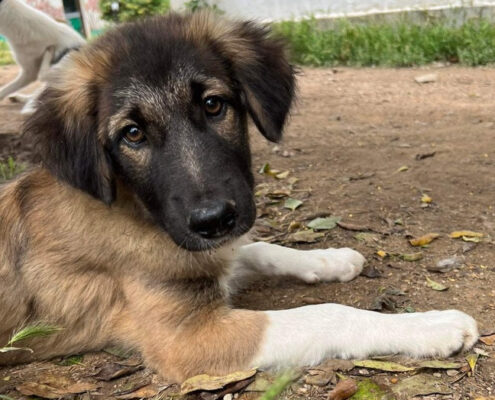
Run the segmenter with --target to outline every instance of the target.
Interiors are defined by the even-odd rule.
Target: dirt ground
[[[257,309],[280,309],[315,303],[334,302],[386,312],[406,312],[456,308],[471,314],[479,323],[481,332],[487,335],[495,333],[495,127],[495,68],[430,67],[425,69],[302,69],[299,75],[299,99],[281,145],[269,144],[253,130],[253,168],[258,170],[266,163],[282,173],[281,179],[256,172],[259,211],[258,236],[265,240],[301,248],[352,247],[362,252],[369,259],[365,275],[349,283],[324,283],[312,286],[286,279],[257,282],[233,299],[236,306]],[[495,399],[495,346],[479,342],[474,351],[454,357],[463,367],[396,373],[370,368],[338,368],[331,364],[305,371],[286,393],[287,398],[325,399],[336,381],[335,370],[360,382],[373,381],[389,394],[363,398],[410,398],[422,394],[429,399]],[[152,371],[142,368],[135,356],[123,359],[107,353],[85,355],[76,365],[59,365],[61,360],[0,369],[0,393],[16,398],[32,394],[40,396],[40,384],[65,387],[59,396],[86,398],[129,398],[174,395],[179,389],[159,381]],[[19,106],[3,101],[0,105],[0,159],[11,155],[22,161],[29,160],[30,147],[17,136],[20,125]],[[292,235],[317,216],[341,216],[341,225],[325,231],[315,244],[299,243]],[[392,388],[418,374],[435,380],[437,389],[410,391],[399,396]],[[431,232],[441,235],[427,247],[411,247],[409,239]],[[438,261],[456,256],[461,264],[447,272],[429,271]],[[484,233],[481,240],[466,238],[452,239],[448,234],[459,229]],[[0,86],[16,74],[16,66],[0,69]],[[294,211],[284,208],[284,194],[304,203]],[[413,78],[428,73],[436,74],[435,82],[418,85]],[[470,354],[480,355],[473,372],[467,366],[466,357]],[[427,285],[428,278],[449,288],[438,292]],[[247,388],[238,398],[256,398],[260,393]],[[420,253],[417,261],[404,261],[402,254]],[[95,385],[90,388],[74,388],[73,383],[83,381]],[[204,399],[220,398],[217,393],[197,395]],[[126,371],[115,377],[108,373],[109,369]],[[425,203],[425,194],[433,201]],[[384,258],[377,251],[387,252]],[[413,361],[401,359],[407,365]]]

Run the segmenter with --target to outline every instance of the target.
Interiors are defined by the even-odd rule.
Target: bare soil
[[[361,276],[349,283],[324,283],[312,286],[286,279],[265,280],[253,284],[234,299],[235,306],[256,309],[281,309],[316,303],[333,302],[371,309],[384,304],[384,312],[401,312],[456,308],[471,314],[479,323],[481,333],[495,333],[495,153],[495,70],[490,68],[431,67],[423,69],[302,69],[299,75],[299,99],[281,145],[269,144],[252,130],[253,166],[257,171],[266,162],[274,169],[291,172],[283,180],[256,173],[260,194],[257,198],[260,211],[257,223],[259,238],[300,248],[351,247],[362,252],[368,260],[367,276]],[[60,360],[0,369],[0,393],[17,398],[27,394],[26,384],[56,381],[95,382],[94,374],[122,359],[106,353],[84,355],[81,365],[58,366]],[[480,343],[475,347],[483,352],[473,373],[465,367],[457,372],[428,370],[422,371],[444,383],[448,394],[429,394],[428,399],[475,399],[484,396],[495,400],[495,347]],[[127,392],[142,398],[168,387],[149,370],[141,369],[120,378],[97,381],[99,389],[90,393],[75,395],[68,388],[65,397],[125,398]],[[5,100],[0,105],[0,160],[11,155],[24,162],[30,162],[30,146],[18,137],[21,122],[20,107]],[[315,217],[328,215],[342,217],[343,226],[324,232],[325,236],[313,244],[296,243],[291,235]],[[387,373],[362,367],[341,373],[359,381],[370,377],[384,387],[389,388],[408,378],[412,373]],[[314,370],[306,371],[285,395],[291,398],[325,398],[335,382],[320,386],[305,383]],[[286,190],[291,197],[304,201],[294,212],[269,198],[276,189]],[[464,257],[461,267],[442,273],[428,271],[439,261],[455,255]],[[481,241],[476,243],[450,238],[447,234],[459,230],[470,230],[483,233]],[[440,237],[425,248],[412,247],[407,240],[430,232],[440,233]],[[13,66],[0,69],[0,86],[13,77],[18,69]],[[426,73],[435,73],[438,77],[434,83],[418,84],[413,78]],[[447,291],[437,291],[427,286],[427,277],[448,287]],[[399,255],[422,252],[422,259],[412,262],[404,261]],[[240,398],[256,398],[260,393],[243,391]],[[178,391],[177,386],[170,386],[161,394],[170,395]],[[424,193],[433,199],[430,204],[420,201]],[[465,364],[466,353],[452,359]],[[385,258],[376,253],[381,250],[389,253]],[[134,390],[145,385],[150,392]],[[298,178],[297,183],[290,185],[289,179]],[[216,398],[210,395],[202,394],[199,398]],[[133,364],[132,357],[123,363]]]

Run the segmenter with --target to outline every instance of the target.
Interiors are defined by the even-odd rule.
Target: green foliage
[[[23,347],[21,348],[12,346],[16,343],[28,339],[39,337],[46,337],[54,334],[62,330],[62,328],[45,324],[39,323],[34,325],[28,326],[22,329],[15,333],[7,343],[5,347],[0,348],[0,353],[4,353],[14,351],[20,351],[18,350],[33,352],[30,348]]]
[[[4,41],[0,40],[0,65],[6,65],[13,64],[14,62],[14,58],[13,60],[12,54],[7,43]]]
[[[190,0],[186,2],[185,1],[184,7],[185,6],[187,10],[194,12],[205,9],[211,10],[219,14],[223,14],[223,11],[215,4],[211,4],[206,0]]]
[[[281,395],[284,390],[288,388],[290,384],[298,378],[298,375],[293,371],[287,371],[281,375],[274,381],[272,385],[268,387],[264,394],[260,398],[260,400],[273,400],[277,399]]]
[[[439,19],[432,19],[422,24],[412,23],[406,20],[394,22],[371,23],[367,24],[353,23],[347,20],[337,21],[330,29],[321,29],[315,19],[297,22],[289,21],[273,25],[275,33],[285,37],[290,47],[293,61],[297,64],[319,66],[380,66],[399,67],[421,65],[438,61],[457,63],[471,66],[482,65],[495,62],[495,25],[484,19],[471,20],[458,27],[453,26]]]
[[[14,159],[11,157],[9,157],[6,162],[0,162],[0,183],[9,180],[13,178],[20,173],[24,171],[25,167],[23,164],[16,163]]]
[[[116,22],[125,22],[135,20],[143,17],[165,13],[169,10],[170,6],[169,0],[124,0],[120,1],[116,0],[100,0],[100,7],[103,19]],[[114,13],[111,6],[114,1],[118,3],[119,7],[118,11]]]

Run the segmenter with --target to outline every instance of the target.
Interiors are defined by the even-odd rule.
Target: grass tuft
[[[278,377],[273,383],[265,392],[260,398],[259,400],[275,400],[281,395],[284,390],[288,388],[290,384],[298,378],[298,374],[293,371],[287,371]]]
[[[7,181],[14,178],[16,176],[21,173],[25,170],[25,165],[21,163],[17,163],[12,157],[8,157],[7,162],[0,162],[0,183]]]
[[[303,65],[322,66],[376,66],[399,67],[422,65],[434,62],[442,62],[459,63],[470,66],[484,65],[495,62],[495,24],[483,19],[470,20],[459,26],[453,26],[440,19],[435,19],[419,24],[404,20],[392,22],[368,23],[354,23],[348,20],[335,21],[330,28],[322,29],[315,18],[302,21],[288,21],[274,24],[274,32],[286,39],[289,45],[293,62]]]
[[[62,328],[55,326],[39,323],[39,324],[28,326],[22,329],[15,333],[9,341],[8,340],[7,346],[11,346],[16,343],[23,340],[39,337],[46,337],[57,333],[62,330]]]
[[[39,323],[35,325],[28,326],[22,329],[15,333],[7,343],[5,347],[0,347],[0,353],[5,353],[15,351],[28,351],[32,353],[33,351],[32,349],[25,347],[13,347],[12,345],[20,341],[37,337],[46,337],[56,333],[62,330],[62,328],[45,324]]]

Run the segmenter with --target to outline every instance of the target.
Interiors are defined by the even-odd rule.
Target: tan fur
[[[34,355],[14,353],[0,355],[2,364],[98,349],[113,341],[141,350],[148,363],[170,378],[180,380],[199,372],[224,373],[232,369],[247,367],[257,350],[266,321],[261,313],[231,309],[226,305],[225,294],[217,280],[226,272],[230,252],[192,253],[179,249],[165,234],[146,220],[132,196],[121,187],[117,202],[110,208],[82,192],[60,183],[44,170],[36,170],[4,188],[0,200],[0,251],[1,257],[0,314],[1,321],[0,337],[4,342],[13,331],[36,321],[43,321],[62,327],[64,331],[51,337],[21,343],[35,349]]]
[[[245,158],[236,168],[248,167],[247,113],[254,117],[252,108],[264,119],[264,108],[271,106],[270,116],[280,124],[264,135],[273,140],[278,139],[293,96],[293,76],[289,64],[279,56],[282,47],[267,40],[264,29],[219,19],[209,14],[198,13],[183,17],[160,17],[133,25],[145,32],[152,25],[159,32],[166,30],[168,43],[175,43],[173,39],[190,40],[199,53],[209,51],[232,64],[236,76],[229,70],[220,74],[217,60],[217,76],[203,76],[184,61],[163,69],[171,79],[161,79],[162,65],[155,66],[155,85],[146,69],[138,80],[133,74],[120,86],[112,87],[121,65],[140,56],[132,39],[124,34],[125,25],[66,57],[57,68],[39,99],[38,110],[26,121],[25,132],[34,136],[45,166],[32,171],[0,189],[0,345],[4,344],[15,330],[40,321],[62,327],[62,331],[52,336],[18,344],[34,349],[34,353],[18,352],[0,354],[0,365],[100,349],[113,342],[139,349],[148,363],[165,376],[177,380],[199,373],[221,374],[249,366],[259,349],[268,321],[265,313],[230,309],[224,285],[240,238],[218,249],[192,252],[179,247],[160,226],[143,203],[148,200],[139,190],[139,183],[155,172],[145,167],[159,150],[166,147],[167,138],[177,132],[182,141],[174,148],[184,167],[178,173],[191,173],[197,181],[196,191],[210,189],[200,187],[203,172],[196,156],[207,150],[192,139],[198,132],[184,116],[197,101],[190,83],[204,85],[202,96],[226,96],[243,112],[230,105],[221,119],[209,121],[210,127],[237,148],[236,157]],[[120,139],[124,127],[137,123],[132,118],[147,120],[149,141],[159,142],[155,147],[131,148]],[[119,175],[109,161],[110,146],[127,164],[126,175]],[[153,125],[158,125],[160,133],[153,136]],[[240,236],[253,224],[246,222]],[[251,104],[245,105],[245,92]]]
[[[228,57],[235,63],[239,65],[251,65],[257,62],[259,58],[253,43],[246,38],[238,34],[239,27],[236,22],[218,18],[213,13],[207,12],[200,12],[191,14],[189,27],[187,34],[189,38],[200,45],[210,40],[214,40],[222,44],[223,51],[227,53]]]
[[[69,118],[73,118],[81,114],[87,114],[91,109],[93,100],[89,94],[90,90],[89,84],[102,84],[108,76],[108,72],[111,60],[108,52],[101,49],[89,47],[83,47],[79,51],[75,52],[61,61],[59,66],[53,69],[48,78],[51,87],[59,93],[60,101],[59,113]]]

